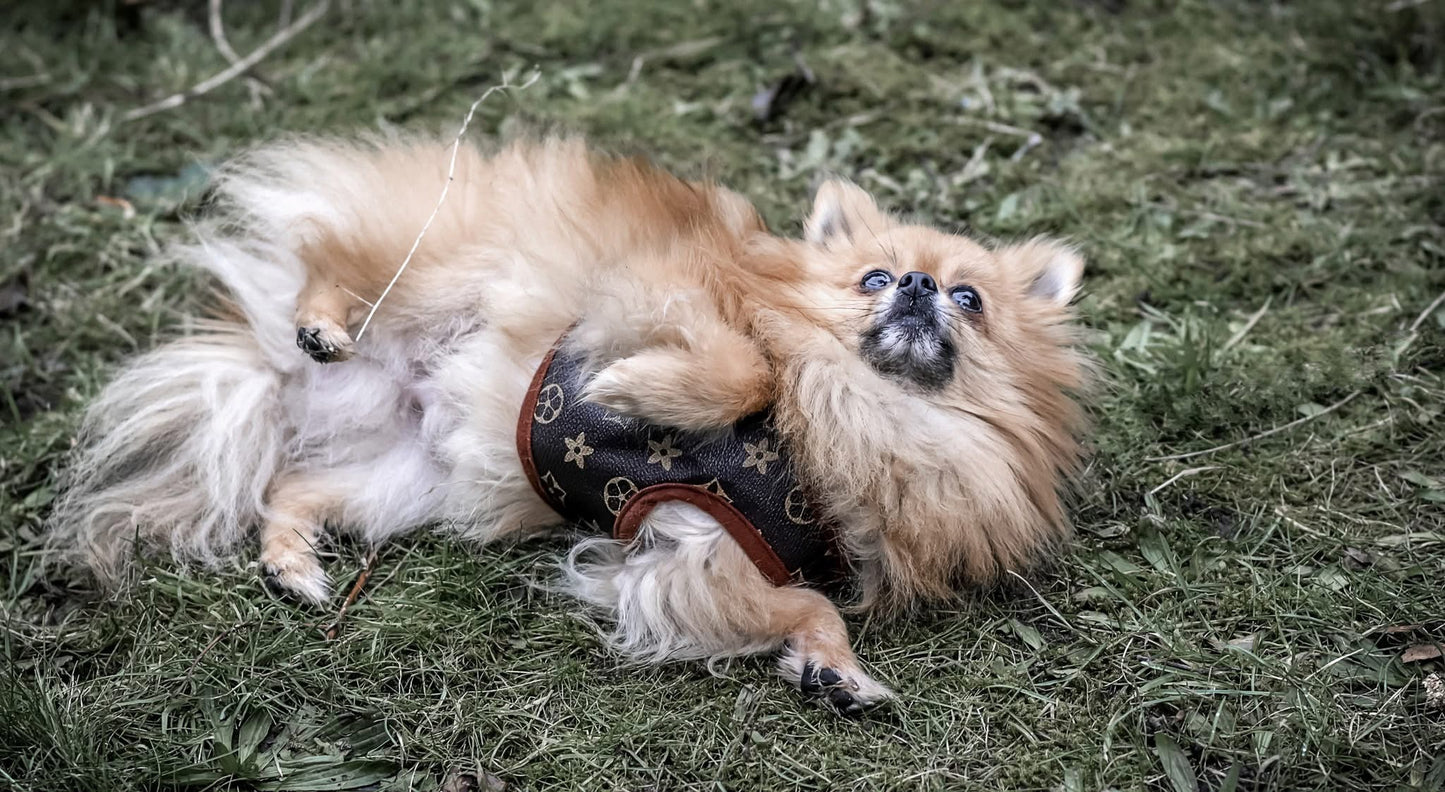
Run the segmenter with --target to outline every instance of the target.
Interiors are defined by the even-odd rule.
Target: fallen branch
[[[234,79],[254,66],[274,51],[278,49],[316,22],[329,10],[330,0],[320,0],[293,23],[276,32],[272,37],[246,56],[235,61],[228,68],[182,92],[174,94],[160,101],[131,110],[122,116],[122,121],[132,121],[181,106],[188,100],[201,96]]]
[[[406,256],[389,282],[375,302],[371,304],[371,308],[355,337],[357,341],[361,340],[376,312],[413,259],[424,237],[439,213],[448,195],[451,184],[454,180],[456,165],[462,140],[479,106],[493,93],[515,87],[519,90],[524,90],[536,82],[540,76],[540,71],[534,71],[528,80],[521,85],[513,86],[504,73],[502,83],[490,87],[471,104],[453,143],[446,179],[437,202],[431,213],[423,225]]]

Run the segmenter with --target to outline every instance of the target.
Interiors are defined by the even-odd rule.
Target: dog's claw
[[[320,327],[312,327],[302,326],[297,328],[296,345],[314,360],[323,363],[338,362],[350,358],[350,350],[330,338],[330,334]]]

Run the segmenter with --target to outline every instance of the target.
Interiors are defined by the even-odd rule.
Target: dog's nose
[[[914,271],[905,274],[898,280],[898,288],[901,293],[917,296],[927,293],[937,293],[937,284],[930,275],[920,272]]]

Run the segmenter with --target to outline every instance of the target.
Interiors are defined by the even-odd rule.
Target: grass
[[[0,786],[21,789],[466,789],[458,774],[514,789],[1440,790],[1445,787],[1445,709],[1429,706],[1423,683],[1442,660],[1402,661],[1406,648],[1445,639],[1445,309],[1431,303],[1445,290],[1445,10],[1440,2],[1113,2],[903,3],[897,0],[552,2],[336,2],[327,17],[241,79],[175,109],[127,124],[121,114],[224,69],[200,2],[94,3],[16,3],[0,42],[0,232]],[[205,299],[206,283],[153,261],[194,211],[207,166],[280,131],[454,130],[468,103],[503,72],[536,64],[543,76],[530,90],[482,106],[478,135],[525,123],[581,129],[615,150],[643,150],[682,173],[714,175],[755,198],[776,228],[795,232],[811,184],[825,169],[851,175],[893,207],[930,222],[1006,238],[1047,231],[1076,239],[1092,262],[1081,307],[1108,379],[1096,403],[1095,455],[1076,496],[1077,541],[1047,577],[899,623],[855,625],[859,653],[903,694],[900,705],[857,723],[835,719],[775,682],[766,660],[632,669],[610,657],[568,603],[532,588],[556,546],[474,550],[429,537],[385,547],[375,576],[334,642],[319,633],[332,616],[268,597],[248,559],[212,575],[152,563],[134,597],[114,602],[41,572],[37,537],[82,407],[126,356],[156,344]],[[279,1],[225,4],[230,41],[243,54],[274,33]],[[796,55],[818,80],[772,121],[752,120],[752,95],[795,70]],[[341,546],[329,569],[342,582],[357,572],[365,548]],[[1210,455],[1159,459],[1234,443]]]

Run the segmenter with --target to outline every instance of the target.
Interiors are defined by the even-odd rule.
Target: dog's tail
[[[91,568],[103,580],[114,583],[123,577],[129,557],[138,550],[168,546],[177,557],[210,563],[233,547],[262,511],[266,487],[283,456],[286,439],[279,410],[280,374],[263,360],[248,327],[216,324],[197,334],[165,345],[130,363],[90,406],[52,520],[49,540],[61,559]]]
[[[296,297],[305,282],[305,270],[297,253],[336,203],[314,198],[285,168],[309,163],[298,147],[272,147],[230,166],[218,176],[210,219],[194,228],[194,243],[172,252],[177,264],[209,270],[223,285],[229,319],[191,322],[187,333],[128,363],[88,407],[48,528],[49,556],[66,564],[91,568],[103,582],[121,582],[135,553],[169,549],[179,560],[210,564],[229,554],[264,514],[267,487],[286,463],[294,437],[285,397],[287,384],[304,380],[309,362],[294,346]]]

